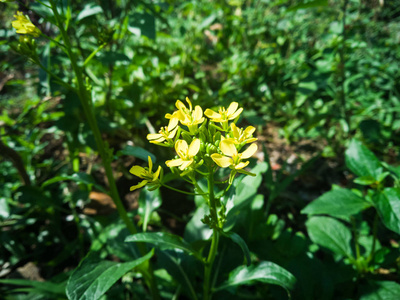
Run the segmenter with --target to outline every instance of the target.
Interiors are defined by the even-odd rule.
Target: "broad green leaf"
[[[138,212],[141,217],[142,222],[142,227],[143,231],[146,231],[147,227],[152,215],[157,213],[154,212],[161,206],[161,196],[159,190],[152,191],[148,191],[144,189],[143,189],[140,194],[139,199],[139,207]]]
[[[398,300],[400,297],[400,285],[393,281],[369,281],[367,287],[362,289],[364,295],[360,296],[360,300]]]
[[[89,4],[86,4],[82,11],[79,13],[76,20],[79,21],[84,19],[85,18],[92,16],[96,14],[103,13],[104,15],[102,8],[99,6],[92,3],[87,3]]]
[[[93,300],[98,299],[110,289],[114,283],[122,277],[126,273],[150,259],[154,253],[154,249],[144,256],[133,261],[124,263],[120,263],[98,259],[89,254],[80,264],[77,269],[75,269],[68,281],[66,291],[68,299],[73,300],[80,300],[87,299]]]
[[[148,162],[148,156],[150,156],[153,163],[153,164],[156,163],[156,156],[143,148],[139,147],[130,146],[128,145],[123,149],[119,151],[118,152],[117,154],[118,156],[123,155],[133,156],[137,158],[141,159],[147,162]]]
[[[340,188],[328,192],[324,194],[306,206],[301,212],[305,214],[313,215],[320,214],[326,214],[335,217],[348,217],[356,214],[371,206],[371,204],[366,201],[347,189]]]
[[[378,193],[373,199],[375,206],[380,217],[385,226],[389,229],[399,234],[400,234],[400,189],[396,188],[385,188],[382,192]]]
[[[233,270],[229,275],[229,279],[220,286],[215,289],[216,291],[228,288],[233,286],[246,285],[250,285],[256,282],[267,283],[281,286],[288,291],[294,288],[296,281],[295,277],[289,272],[283,268],[271,262],[264,261],[256,266],[253,265],[248,267],[246,266],[241,266]]]
[[[86,173],[82,172],[78,173],[77,173],[70,176],[58,176],[50,179],[44,182],[41,187],[43,188],[51,184],[62,181],[70,180],[79,183],[81,183],[89,185],[93,185],[99,190],[105,193],[107,192],[102,186],[96,183],[92,176]]]
[[[153,233],[138,233],[130,236],[125,239],[125,242],[142,242],[151,243],[163,249],[180,249],[189,254],[193,255],[200,260],[202,260],[201,254],[194,250],[191,245],[184,240],[180,237],[176,235],[168,233],[160,232],[155,232]]]
[[[307,230],[310,237],[313,242],[326,248],[338,254],[345,256],[352,259],[353,257],[351,248],[350,243],[352,236],[350,231],[345,225],[338,221],[329,217],[325,217],[319,216],[317,217],[311,217],[306,223]]]
[[[379,176],[382,172],[382,167],[380,162],[372,152],[360,142],[354,139],[353,139],[345,153],[345,158],[347,167],[354,173],[360,177],[371,176],[377,181]]]
[[[31,280],[19,279],[0,279],[0,283],[2,284],[6,284],[22,286],[27,286],[31,287],[28,292],[35,293],[49,293],[54,295],[65,296],[65,288],[66,282],[58,283],[53,283],[48,281],[44,282]]]
[[[231,239],[234,242],[239,245],[242,250],[245,257],[246,262],[247,266],[250,266],[251,263],[250,252],[246,243],[239,235],[233,232],[223,232],[222,234],[227,237]]]

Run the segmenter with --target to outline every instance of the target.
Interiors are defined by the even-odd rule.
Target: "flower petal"
[[[237,102],[234,102],[230,103],[230,104],[227,110],[227,115],[229,116],[235,113],[239,105]]]
[[[220,146],[219,147],[220,149],[225,155],[233,157],[234,156],[238,154],[237,150],[234,144],[230,141],[226,139],[225,139],[220,142]]]
[[[169,133],[168,138],[172,139],[176,134],[177,131],[179,127],[177,126],[176,125],[175,129],[174,129]]]
[[[189,157],[193,157],[199,152],[200,146],[200,140],[198,139],[196,139],[192,141],[189,147],[188,152]]]
[[[243,108],[239,108],[234,114],[230,115],[228,119],[231,120],[235,119],[236,118],[240,115],[243,110]]]
[[[181,158],[185,158],[188,151],[188,145],[186,141],[184,140],[178,140],[175,145],[175,149],[177,153]]]
[[[143,180],[143,181],[138,184],[139,185],[132,186],[130,187],[130,191],[133,191],[142,187],[146,185],[148,181],[147,180]]]
[[[183,111],[186,110],[186,106],[179,100],[177,100],[175,104],[175,105],[177,108],[177,109],[181,111],[182,109]]]
[[[220,119],[221,117],[222,116],[218,113],[210,109],[206,109],[204,113],[208,118],[213,119]]]
[[[233,136],[235,139],[239,139],[240,135],[240,132],[237,126],[233,123],[231,123],[231,128]]]
[[[180,166],[183,162],[183,160],[179,158],[179,159],[170,160],[166,161],[166,165],[171,168],[172,167]]]
[[[252,126],[248,126],[244,131],[244,136],[247,138],[251,136],[254,132],[256,129],[256,128]]]
[[[169,132],[170,132],[176,128],[177,128],[178,122],[179,122],[178,118],[172,117],[174,118],[171,118],[169,122],[168,127],[167,127]]]
[[[152,168],[153,164],[150,156],[148,156],[149,171],[151,173],[152,172]]]
[[[192,164],[193,160],[192,158],[191,160],[183,161],[182,165],[178,168],[181,170],[184,170],[185,169],[190,165]]]
[[[222,154],[215,153],[211,155],[211,157],[216,164],[221,167],[224,168],[228,167],[233,164],[233,160],[229,157],[221,155]]]
[[[143,174],[146,172],[144,168],[140,166],[133,166],[130,170],[129,172],[138,177],[143,178]]]
[[[192,104],[188,97],[186,97],[186,101],[189,105],[189,110],[192,111]]]
[[[250,158],[257,150],[257,144],[254,143],[250,145],[245,151],[241,153],[241,158],[244,159]]]
[[[157,170],[153,175],[153,181],[157,180],[158,178],[162,168],[161,167],[160,165]]]
[[[202,109],[201,107],[197,105],[194,110],[193,115],[193,117],[194,121],[198,121],[198,120],[202,119],[203,113]]]
[[[148,133],[147,138],[149,141],[153,141],[158,139],[163,138],[163,135],[158,133],[154,134],[149,134]]]

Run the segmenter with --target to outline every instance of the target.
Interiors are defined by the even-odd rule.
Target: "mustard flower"
[[[220,107],[218,113],[210,109],[205,109],[207,110],[203,113],[214,122],[218,122],[223,124],[227,124],[228,121],[237,118],[243,110],[243,108],[238,108],[239,104],[237,102],[233,102],[229,105],[228,109],[223,108],[225,107]],[[227,127],[227,125],[225,129],[226,131]]]
[[[257,138],[253,138],[253,134],[256,129],[252,126],[248,126],[246,129],[238,128],[233,122],[231,125],[231,137],[226,139],[226,140],[230,141],[235,144],[244,144],[251,143],[257,140]]]
[[[153,164],[150,156],[148,156],[148,160],[149,166],[144,168],[140,166],[133,166],[130,170],[129,172],[138,177],[144,179],[144,180],[137,185],[131,187],[129,191],[133,191],[146,185],[150,185],[148,186],[155,189],[160,186],[160,181],[158,178],[162,169],[160,165],[155,173],[152,172],[152,170]]]
[[[16,20],[12,22],[12,26],[15,28],[17,33],[22,34],[33,35],[31,36],[38,37],[41,33],[41,31],[26,17],[23,13],[18,11],[16,15],[13,16],[17,19]]]
[[[249,158],[256,152],[257,148],[257,144],[251,144],[246,150],[241,153],[238,153],[235,144],[228,140],[226,138],[220,142],[219,148],[224,155],[217,153],[212,154],[211,157],[215,163],[219,166],[223,168],[229,167],[236,170],[242,169],[248,165],[250,161],[244,162],[241,160]]]
[[[168,126],[162,127],[159,131],[159,133],[151,134],[147,134],[147,139],[152,143],[162,145],[171,146],[175,145],[173,140],[177,132],[179,127],[178,124],[179,120],[176,118],[171,118],[169,122]]]
[[[197,105],[193,110],[192,104],[188,97],[186,97],[186,101],[190,107],[188,108],[179,100],[176,101],[176,106],[178,110],[179,111],[175,111],[171,116],[171,114],[167,114],[164,116],[168,119],[177,118],[181,123],[183,125],[187,126],[192,134],[194,134],[197,128],[197,125],[202,123],[203,121],[204,123],[203,111],[201,107]]]
[[[177,153],[180,158],[166,161],[166,165],[169,167],[179,167],[180,170],[184,170],[194,162],[194,158],[197,154],[199,152],[200,146],[200,140],[198,139],[194,139],[189,146],[185,140],[180,140],[176,142],[175,147]]]

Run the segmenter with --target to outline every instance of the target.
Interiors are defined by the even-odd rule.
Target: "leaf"
[[[88,17],[92,16],[96,14],[103,13],[104,15],[102,8],[98,5],[92,4],[94,3],[90,3],[86,5],[85,5],[84,9],[78,14],[76,21],[80,21]]]
[[[7,199],[5,197],[1,197],[0,200],[0,218],[1,218],[5,219],[9,217],[10,213],[10,210]]]
[[[143,148],[139,147],[130,146],[128,145],[123,149],[119,151],[118,151],[117,155],[119,156],[124,155],[133,156],[137,158],[141,159],[147,162],[148,160],[148,156],[150,156],[153,163],[156,163],[156,156]]]
[[[154,40],[155,40],[156,36],[155,19],[153,15],[146,13],[134,13],[131,17],[130,15],[129,21],[128,30],[132,33],[137,36],[141,36],[142,35]]]
[[[386,227],[391,230],[399,234],[400,234],[400,189],[396,188],[385,188],[382,192],[378,193],[373,199],[376,208],[379,216]]]
[[[152,214],[161,206],[161,198],[159,190],[152,191],[148,191],[144,189],[144,190],[141,191],[139,198],[139,207],[138,212],[142,219],[143,224],[142,229],[143,227],[143,231],[146,231],[148,223],[151,218]]]
[[[352,250],[350,245],[350,241],[352,237],[350,230],[346,226],[340,222],[330,217],[325,217],[319,216],[317,217],[311,217],[306,223],[307,230],[311,240],[315,243],[324,247],[336,253],[347,257],[353,259]]]
[[[355,174],[360,177],[371,176],[377,181],[379,176],[382,172],[382,168],[380,162],[372,152],[360,142],[354,139],[353,139],[345,153],[345,158],[347,167]]]
[[[72,300],[83,299],[88,299],[93,300],[98,299],[110,289],[114,283],[122,277],[126,273],[150,259],[154,253],[154,249],[144,256],[133,261],[124,263],[119,263],[106,260],[100,261],[91,254],[92,252],[85,258],[81,262],[77,269],[75,269],[68,281],[66,291],[68,299]]]
[[[340,218],[343,217],[348,217],[354,215],[371,206],[371,204],[366,201],[347,189],[339,188],[328,192],[324,194],[306,206],[300,213],[312,215],[321,214],[326,214],[331,216]]]
[[[289,272],[283,268],[271,262],[264,261],[256,266],[241,266],[233,270],[229,275],[229,279],[220,286],[215,289],[216,291],[228,288],[233,286],[244,285],[250,285],[256,282],[266,283],[278,285],[282,287],[288,291],[294,288],[296,281],[295,277]]]
[[[250,253],[249,249],[245,241],[237,234],[233,232],[222,232],[223,235],[229,238],[234,242],[239,245],[242,250],[245,257],[246,262],[247,266],[250,266],[251,262]]]
[[[46,282],[30,280],[20,279],[0,279],[0,283],[5,284],[15,285],[22,286],[29,286],[33,288],[28,290],[30,291],[29,292],[34,293],[38,293],[42,294],[45,293],[55,294],[61,296],[65,296],[65,286],[66,282],[58,283],[54,283],[47,281]]]
[[[151,243],[163,249],[178,249],[182,250],[187,253],[193,255],[200,260],[203,259],[200,253],[194,250],[189,243],[188,243],[180,237],[169,233],[159,232],[155,232],[153,233],[138,233],[130,236],[125,239],[125,242],[142,242]]]
[[[105,193],[107,193],[107,191],[100,185],[96,183],[92,176],[86,173],[82,172],[78,173],[76,173],[71,176],[58,176],[50,179],[44,182],[41,187],[43,188],[51,184],[62,181],[70,180],[78,183],[82,183],[88,185],[93,185],[99,190]]]
[[[400,286],[398,283],[391,281],[368,281],[368,285],[366,288],[362,288],[363,294],[359,299],[362,300],[398,300],[400,297]]]

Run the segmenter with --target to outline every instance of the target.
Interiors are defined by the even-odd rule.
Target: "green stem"
[[[96,54],[103,49],[106,45],[105,43],[101,45],[96,49],[88,56],[84,62],[83,66],[85,67]]]
[[[69,57],[71,61],[71,65],[76,77],[77,91],[79,97],[85,114],[90,127],[93,133],[98,151],[103,162],[103,164],[110,188],[110,195],[114,202],[121,218],[132,235],[138,232],[132,220],[129,218],[127,213],[119,196],[112,170],[111,165],[111,151],[103,141],[92,107],[92,99],[90,94],[86,87],[84,82],[82,69],[78,65],[76,57],[72,50],[73,49],[69,38],[65,30],[60,16],[55,5],[54,0],[50,0],[50,4],[56,20]],[[152,293],[153,299],[159,299],[159,295],[157,287],[155,283],[154,276],[151,266],[149,264],[147,270],[143,274]],[[138,248],[141,254],[144,255],[147,251],[144,244],[139,243]]]
[[[207,195],[207,193],[204,193],[200,194],[188,192],[178,189],[172,187],[168,185],[161,183],[162,186],[174,191],[185,194],[189,195],[200,196]]]
[[[375,252],[377,236],[377,231],[378,219],[378,214],[375,214],[374,220],[373,223],[373,241],[371,251],[367,261],[368,263],[373,259]]]

